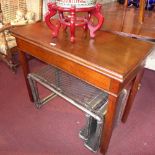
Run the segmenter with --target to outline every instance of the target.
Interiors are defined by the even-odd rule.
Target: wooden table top
[[[68,59],[81,65],[86,66],[91,69],[106,75],[106,76],[110,76],[117,80],[122,82],[137,66],[141,64],[149,53],[153,45],[149,43],[121,36],[104,31],[97,31],[95,39],[91,39],[87,36],[84,35],[83,30],[79,31],[77,30],[75,43],[71,43],[66,33],[60,31],[58,39],[52,39],[51,32],[44,22],[39,22],[34,24],[21,27],[17,27],[12,29],[11,31],[15,37],[20,38],[23,40],[28,41],[42,48],[47,50],[45,51],[51,52]],[[55,43],[55,46],[49,43]],[[41,54],[44,55],[44,53]]]

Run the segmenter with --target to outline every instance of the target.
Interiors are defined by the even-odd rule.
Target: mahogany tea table
[[[104,155],[108,148],[114,125],[115,116],[118,103],[119,96],[122,90],[130,86],[130,92],[122,119],[122,122],[125,122],[129,113],[131,107],[135,96],[139,87],[140,82],[142,77],[144,64],[147,57],[150,53],[153,46],[151,43],[141,41],[134,39],[121,36],[104,31],[98,31],[95,38],[91,40],[88,34],[83,34],[83,31],[77,31],[75,43],[70,43],[68,34],[63,32],[63,31],[59,33],[59,37],[54,39],[51,38],[51,31],[44,22],[39,22],[34,24],[21,27],[16,27],[11,30],[12,34],[16,37],[19,54],[20,62],[23,69],[24,75],[28,90],[31,101],[33,101],[32,95],[28,81],[27,76],[30,70],[29,69],[27,58],[25,55],[28,54],[48,64],[55,66],[68,73],[75,76],[84,81],[102,90],[103,90],[109,94],[108,101],[107,113],[105,117],[105,122],[103,127],[100,150]]]

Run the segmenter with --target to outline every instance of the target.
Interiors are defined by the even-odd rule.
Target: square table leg
[[[19,60],[22,67],[23,72],[26,84],[28,91],[29,97],[32,102],[34,101],[33,98],[31,90],[27,77],[28,73],[30,72],[27,58],[24,52],[23,52],[19,50],[18,53],[19,51]]]
[[[122,123],[123,121],[125,123],[127,119],[133,103],[134,101],[134,99],[136,95],[138,90],[139,90],[141,81],[144,73],[144,68],[142,68],[141,71],[140,71],[132,82],[132,85],[130,93],[128,99],[124,112],[122,119]]]
[[[103,155],[105,155],[107,151],[112,134],[112,133],[114,126],[115,119],[116,113],[117,104],[118,102],[119,96],[116,97],[112,95],[109,95],[108,102],[108,107],[107,114],[105,116],[105,122],[103,127],[103,131],[101,141],[101,150],[100,150]],[[139,72],[133,80],[131,84],[132,84],[129,96],[127,102],[122,118],[122,122],[124,122],[125,123],[127,119],[131,108],[135,97],[137,92],[139,88],[139,85],[143,76],[144,70],[143,65],[141,69]]]
[[[113,130],[115,117],[117,105],[119,97],[120,96],[116,97],[115,97],[111,95],[109,95],[108,101],[108,105],[107,114],[105,116],[105,122],[103,128],[102,136],[101,141],[101,146],[100,150],[103,155],[105,155],[107,151],[109,144],[112,133]]]

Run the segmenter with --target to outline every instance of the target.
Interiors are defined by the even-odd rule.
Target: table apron
[[[35,57],[36,58],[48,64],[50,64],[59,68],[65,71],[70,74],[71,74],[96,87],[116,97],[117,95],[118,97],[119,92],[116,92],[112,90],[110,90],[111,84],[113,81],[113,79],[103,74],[85,66],[77,63],[62,56],[57,54],[54,52],[49,51],[35,45],[24,40],[18,39],[17,37],[17,42],[19,51],[21,51]]]

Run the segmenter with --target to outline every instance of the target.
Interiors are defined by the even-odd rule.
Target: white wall
[[[145,68],[152,69],[150,70],[155,70],[155,45],[154,48],[153,48],[151,53],[148,57],[146,61]]]

